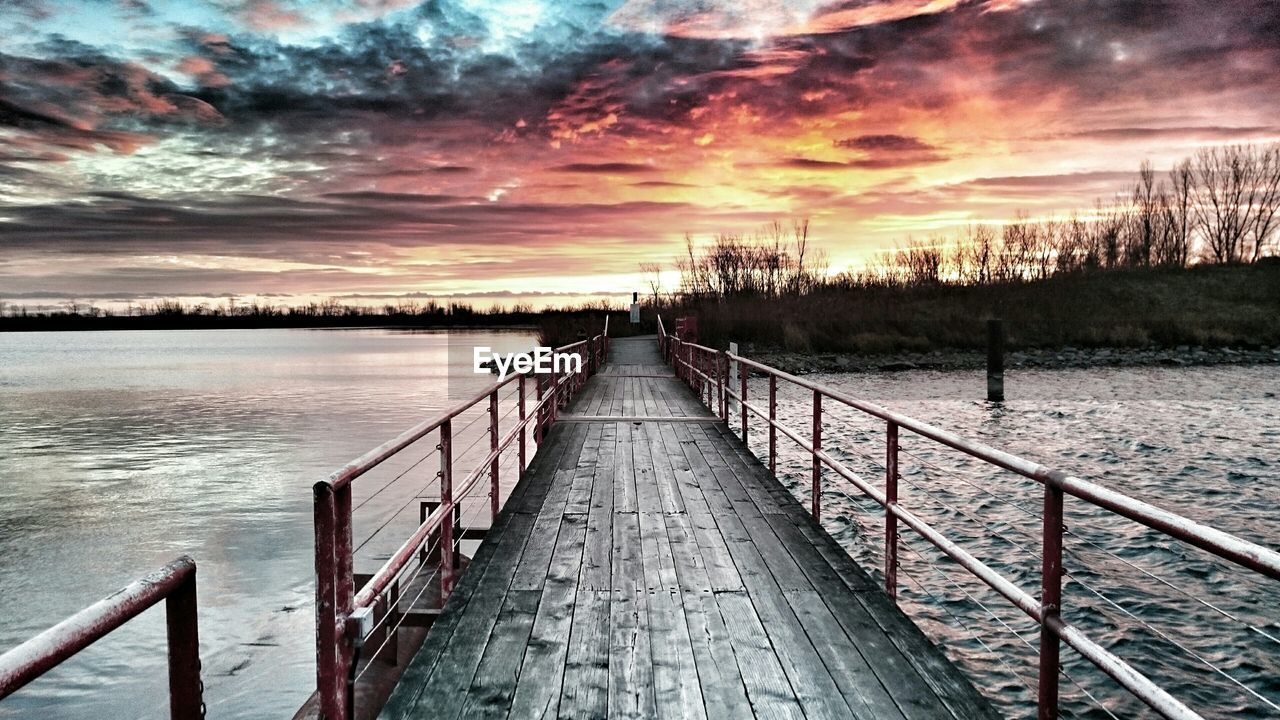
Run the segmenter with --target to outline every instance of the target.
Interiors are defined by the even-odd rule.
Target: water
[[[455,399],[459,382],[485,383],[449,365],[447,335],[383,331],[256,331],[0,334],[0,649],[11,646],[182,552],[197,557],[206,697],[211,717],[289,717],[314,687],[310,485],[335,468]],[[1262,367],[1010,371],[1005,405],[980,403],[984,385],[977,372],[818,375],[819,380],[1004,449],[1068,470],[1264,544],[1280,543],[1280,369]],[[1091,587],[1280,704],[1280,645],[1128,566],[1129,562],[1279,638],[1280,602],[1274,586],[1127,522],[1090,512],[1068,499],[1066,616],[1200,710],[1214,717],[1274,717],[1277,713],[1089,592]],[[1014,716],[1027,716],[1034,662],[1034,629],[1000,599],[904,530],[902,605]],[[1038,586],[1038,520],[1007,503],[1038,513],[1038,488],[903,433],[903,502],[1033,593]],[[1,704],[0,717],[117,718],[164,717],[166,698],[162,611],[144,615]],[[426,449],[414,448],[356,486],[358,541],[391,518],[395,521],[362,550],[356,569],[390,549],[417,517],[412,492],[434,469],[410,466]],[[867,568],[881,568],[881,512],[828,475],[826,525]],[[827,403],[827,446],[878,483],[884,427]],[[1120,717],[1138,716],[1142,708],[1064,649],[1068,673]],[[808,460],[781,443],[781,471],[803,497],[808,480]],[[794,392],[780,386],[783,417],[797,427],[808,427],[808,395]],[[1105,717],[1070,681],[1063,680],[1064,703],[1074,716]],[[469,415],[459,419],[455,453],[482,439],[483,422]],[[529,343],[527,335],[454,337],[455,343]],[[751,442],[759,453],[767,444],[757,431]]]
[[[1009,371],[1006,404],[983,403],[984,379],[980,372],[919,372],[813,376],[815,380],[996,447],[1088,479],[1272,548],[1280,542],[1280,370],[1276,366]],[[1274,583],[1068,496],[1064,611],[1065,617],[1209,718],[1280,717],[1280,675],[1280,602]],[[899,584],[903,606],[1011,717],[1033,715],[1038,634],[1034,623],[903,525]],[[902,437],[900,502],[1033,594],[1038,596],[1041,487],[1010,473],[992,468],[904,431]],[[825,474],[825,525],[866,568],[883,568],[883,511],[831,471]],[[823,445],[876,486],[883,487],[884,423],[826,401]],[[1066,647],[1062,699],[1070,717],[1107,717],[1101,706],[1121,717],[1144,716],[1145,708]],[[796,494],[808,498],[810,458],[779,435],[780,473]],[[779,385],[780,418],[806,436],[811,416],[810,392]],[[767,442],[762,421],[753,429],[751,446],[765,458]],[[1184,647],[1242,683],[1246,690],[1186,652]],[[757,379],[749,391],[758,398],[768,391],[766,382]],[[1228,619],[1200,599],[1239,619]]]
[[[492,380],[448,365],[450,341],[448,334],[382,331],[253,330],[0,334],[0,649],[8,648],[183,552],[197,558],[203,674],[210,717],[290,717],[314,688],[311,485],[335,468],[456,400],[460,384],[478,388]],[[167,717],[163,612],[157,608],[136,620],[0,704],[0,717],[116,718]],[[357,531],[367,532],[415,489],[402,482],[357,513]],[[453,344],[532,344],[528,334],[453,334]],[[460,434],[459,447],[485,430],[478,422]],[[359,501],[380,483],[372,477],[356,494]],[[416,521],[416,505],[398,515],[400,521]]]

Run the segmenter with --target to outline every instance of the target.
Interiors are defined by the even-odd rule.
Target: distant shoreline
[[[1213,348],[1186,346],[1171,348],[1078,348],[1069,346],[1058,349],[1024,349],[1006,353],[1005,369],[1083,369],[1117,367],[1197,367],[1231,365],[1280,365],[1280,346],[1267,348]],[[980,351],[960,350],[874,354],[840,353],[806,353],[764,349],[755,352],[745,351],[745,356],[793,374],[893,372],[915,370],[979,370],[985,368],[986,354]]]
[[[23,327],[17,328],[0,326],[0,333],[63,332],[163,331],[205,331],[228,330],[322,330],[326,331],[367,330],[436,331],[444,330],[525,331],[537,331],[537,324],[520,324],[487,325],[479,324],[451,325],[409,325],[388,323],[377,325],[317,325],[223,326],[123,327]]]

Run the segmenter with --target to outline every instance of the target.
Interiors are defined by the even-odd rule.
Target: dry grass
[[[694,312],[699,318],[701,340],[722,346],[730,340],[748,342],[795,351],[882,353],[939,349],[978,349],[985,345],[985,319],[1002,316],[1011,348],[1051,348],[1067,346],[1170,347],[1181,345],[1253,347],[1280,345],[1280,262],[1263,262],[1250,266],[1210,266],[1165,270],[1118,270],[1058,275],[1035,282],[980,286],[825,288],[803,297],[773,299],[739,298],[666,309],[665,316]]]

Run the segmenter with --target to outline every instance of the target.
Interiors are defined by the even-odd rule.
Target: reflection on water
[[[493,378],[468,375],[468,368],[448,368],[450,344],[502,344],[511,338],[383,331],[253,330],[0,334],[0,622],[0,648],[6,649],[183,552],[197,558],[206,699],[213,717],[288,717],[314,688],[310,485],[340,465],[449,403],[449,389],[487,384]],[[154,718],[167,715],[163,612],[150,612],[0,704],[0,717],[28,717],[56,706],[58,718]],[[398,486],[378,499],[404,501],[417,487]]]
[[[1272,366],[1188,369],[1156,368],[1009,372],[1006,381],[1008,403],[987,404],[980,372],[938,372],[815,376],[816,380],[994,446],[1095,481],[1269,547],[1280,544],[1280,372]],[[1067,498],[1065,616],[1207,717],[1280,717],[1280,598],[1273,583],[1143,527]],[[1041,487],[1010,473],[999,471],[904,431],[901,442],[901,502],[1031,593],[1038,596]],[[1037,626],[905,527],[900,590],[904,607],[1012,716],[1026,716],[1035,703]],[[826,473],[825,526],[868,568],[883,568],[883,511],[833,473]],[[883,486],[884,424],[830,402],[824,404],[824,446],[874,484]],[[1062,694],[1072,717],[1107,717],[1099,703],[1120,717],[1143,716],[1147,710],[1067,648]],[[810,459],[779,437],[780,473],[798,495],[807,496]],[[811,396],[779,385],[780,416],[793,427],[808,428]],[[763,427],[755,427],[751,443],[759,454],[768,449]],[[758,398],[768,387],[761,381],[750,389]]]

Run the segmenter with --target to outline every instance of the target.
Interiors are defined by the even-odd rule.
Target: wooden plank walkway
[[[710,414],[659,360],[654,338],[613,339],[608,364],[587,385],[548,436],[380,716],[388,719],[488,717],[869,718],[996,718],[988,703],[724,425],[710,420]]]

